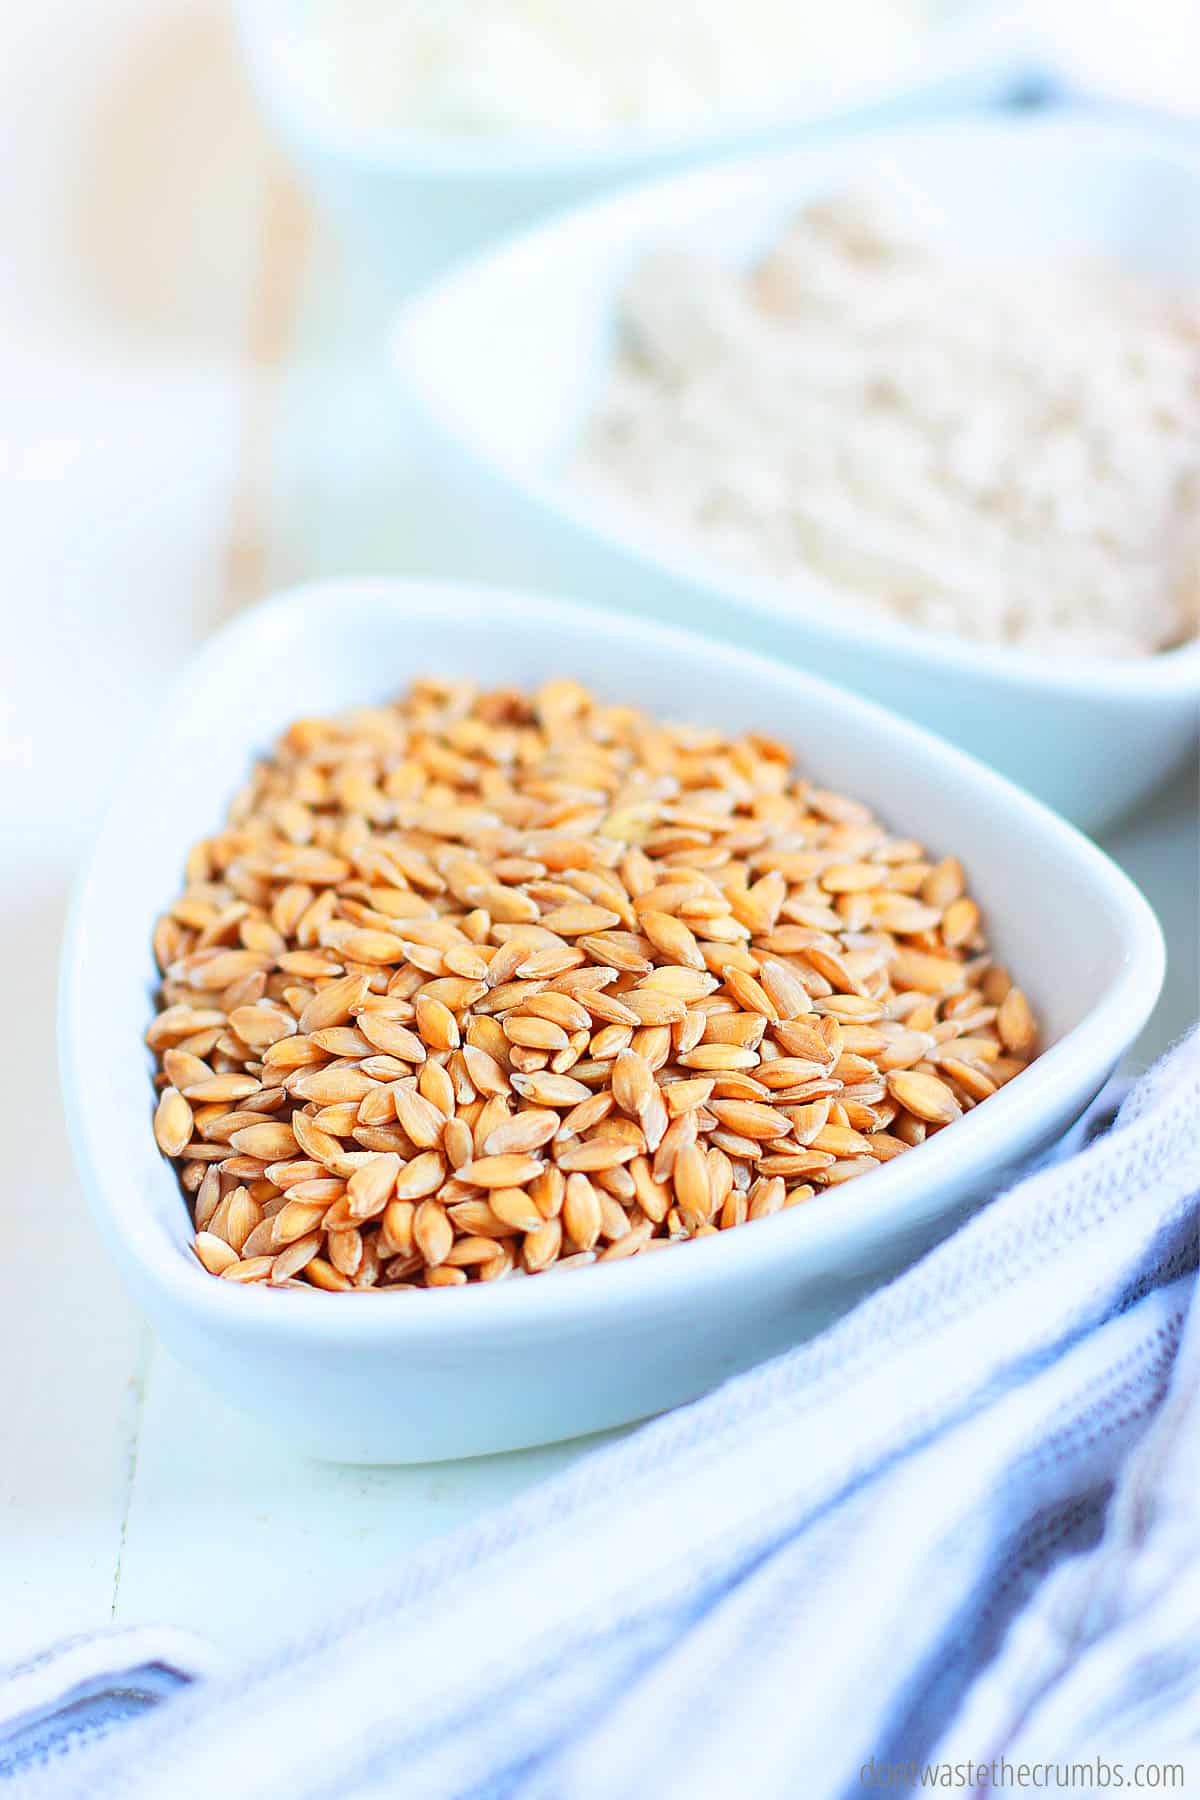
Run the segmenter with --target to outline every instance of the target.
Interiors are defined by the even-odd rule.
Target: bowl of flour
[[[963,256],[931,220],[924,231],[906,197],[882,184],[807,204],[749,269],[684,247],[652,249],[636,267],[619,302],[620,350],[573,463],[572,480],[647,543],[661,542],[777,592],[781,604],[816,613],[841,611],[1072,660],[1150,656],[1186,643],[1200,631],[1200,307],[1195,296],[1104,258],[1051,254]]]

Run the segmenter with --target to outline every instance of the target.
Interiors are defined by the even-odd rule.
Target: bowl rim
[[[748,152],[628,184],[615,193],[583,201],[502,237],[438,275],[399,305],[388,330],[389,357],[407,397],[444,447],[589,545],[716,601],[851,653],[892,651],[927,662],[931,675],[960,673],[1049,697],[1065,695],[1136,701],[1155,695],[1194,695],[1200,702],[1200,633],[1181,644],[1141,657],[1052,658],[1032,647],[982,644],[948,633],[844,608],[842,593],[813,572],[801,577],[807,604],[797,608],[780,586],[712,568],[703,553],[623,527],[617,512],[572,491],[552,472],[526,473],[467,438],[441,404],[430,370],[437,368],[441,318],[468,306],[472,289],[530,266],[566,260],[580,234],[640,241],[646,220],[655,220],[651,231],[672,229],[660,216],[679,200],[689,218],[754,182],[809,181],[816,171],[816,193],[865,158],[930,147],[952,156],[980,147],[1015,147],[1029,156],[1052,155],[1063,142],[1098,159],[1151,158],[1192,180],[1200,213],[1200,150],[1167,124],[1069,114],[1064,116],[1008,115],[924,120],[879,128],[835,141]]]
[[[1166,954],[1158,920],[1139,890],[1098,847],[1035,798],[934,734],[819,677],[675,627],[639,620],[620,621],[634,649],[649,655],[701,655],[802,696],[816,693],[845,713],[846,722],[888,732],[895,754],[934,752],[984,806],[997,808],[1012,835],[1048,839],[1088,875],[1120,931],[1125,950],[1099,1003],[1023,1074],[956,1124],[952,1145],[945,1132],[868,1176],[872,1215],[848,1218],[828,1194],[768,1221],[690,1243],[680,1252],[633,1258],[604,1269],[602,1280],[478,1283],[459,1290],[405,1293],[402,1304],[378,1308],[356,1295],[263,1291],[214,1280],[113,1172],[113,1158],[86,1090],[83,1067],[87,1025],[86,938],[104,851],[144,778],[145,758],[134,746],[111,793],[75,883],[62,947],[58,1000],[59,1066],[68,1129],[78,1170],[106,1243],[143,1299],[148,1292],[216,1331],[250,1331],[289,1341],[371,1344],[382,1336],[418,1339],[536,1332],[553,1325],[586,1327],[608,1312],[715,1293],[766,1258],[802,1258],[806,1245],[852,1249],[855,1233],[885,1221],[890,1231],[927,1216],[921,1195],[960,1163],[960,1148],[983,1164],[1012,1142],[1014,1121],[1021,1139],[1083,1080],[1101,1082],[1149,1016],[1162,983]],[[478,583],[369,577],[313,581],[276,593],[219,629],[194,654],[171,685],[140,743],[168,736],[175,707],[208,684],[227,660],[327,617],[339,599],[438,620],[467,622],[497,608],[524,627],[605,633],[613,621],[596,608]],[[163,1160],[162,1179],[177,1188],[175,1173]]]
[[[395,126],[363,127],[322,105],[288,63],[286,45],[298,35],[286,16],[288,0],[233,0],[234,30],[259,101],[288,137],[361,172],[471,177],[475,181],[543,180],[547,175],[585,178],[617,173],[649,160],[728,154],[743,145],[766,143],[898,103],[932,86],[989,74],[1015,83],[1020,75],[1041,72],[1048,59],[1025,44],[1016,8],[1002,0],[954,0],[957,15],[933,24],[913,48],[888,68],[869,70],[864,80],[846,75],[805,108],[758,117],[742,116],[707,126],[664,128],[612,126],[590,137],[574,138],[548,131],[466,134]]]

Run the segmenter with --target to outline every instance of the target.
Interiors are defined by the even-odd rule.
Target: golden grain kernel
[[[712,1203],[707,1164],[704,1153],[693,1143],[683,1147],[675,1158],[672,1179],[677,1201],[685,1216],[699,1222],[708,1218]]]
[[[1001,1042],[1007,1050],[1016,1054],[1027,1054],[1032,1048],[1036,1039],[1036,1028],[1028,1001],[1020,988],[1013,986],[1008,989],[999,1006],[996,1021],[996,1026]]]
[[[950,1123],[960,1115],[961,1108],[950,1087],[936,1077],[916,1070],[893,1071],[887,1078],[887,1089],[902,1107],[916,1118],[926,1123],[938,1125]]]
[[[484,1157],[493,1158],[511,1154],[524,1154],[539,1148],[550,1140],[559,1131],[561,1120],[557,1113],[548,1109],[529,1108],[504,1120],[488,1131],[481,1144],[481,1151]]]
[[[160,1150],[168,1157],[180,1156],[191,1139],[193,1127],[193,1114],[188,1101],[172,1086],[163,1090],[154,1115],[154,1134]]]
[[[593,1248],[600,1234],[602,1220],[600,1204],[596,1191],[588,1177],[582,1173],[575,1173],[568,1176],[562,1215],[563,1226],[568,1238],[577,1250],[589,1250]]]
[[[489,1188],[521,1187],[533,1179],[541,1171],[542,1163],[531,1156],[518,1154],[485,1155],[475,1159],[456,1171],[457,1179],[464,1184]]]
[[[396,1153],[383,1153],[372,1157],[353,1172],[347,1183],[349,1210],[352,1217],[359,1220],[373,1218],[383,1211],[389,1199],[393,1197],[401,1168],[401,1159]]]
[[[443,1206],[433,1200],[424,1200],[416,1208],[412,1228],[413,1244],[431,1269],[445,1262],[454,1241],[454,1229]]]
[[[495,1214],[505,1225],[519,1232],[536,1232],[545,1221],[545,1216],[529,1192],[522,1188],[500,1188],[489,1191],[488,1203]]]

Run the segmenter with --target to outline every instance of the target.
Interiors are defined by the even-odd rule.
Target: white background
[[[7,267],[0,294],[0,982],[0,1661],[109,1619],[187,1624],[230,1650],[245,1650],[367,1588],[417,1538],[450,1526],[565,1461],[569,1447],[433,1469],[345,1470],[306,1462],[228,1409],[154,1345],[117,1284],[86,1214],[64,1136],[57,1089],[53,1007],[58,942],[71,878],[119,759],[139,749],[159,690],[200,635],[280,577],[352,567],[480,570],[517,578],[529,564],[518,548],[487,554],[441,516],[406,457],[372,347],[386,300],[367,277],[352,278],[274,163],[239,84],[220,8],[174,0],[43,0],[6,13],[0,72],[0,237]],[[1150,1057],[1197,1011],[1195,779],[1186,773],[1108,844],[1149,892],[1172,939],[1169,989],[1138,1054]]]

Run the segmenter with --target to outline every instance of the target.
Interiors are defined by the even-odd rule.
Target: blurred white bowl
[[[814,576],[795,597],[722,571],[711,559],[658,540],[570,489],[560,470],[592,407],[618,338],[618,305],[631,269],[645,249],[669,241],[746,262],[761,252],[808,199],[875,175],[910,184],[928,203],[950,242],[967,253],[1096,254],[1174,282],[1200,281],[1200,160],[1177,138],[1065,118],[1042,121],[1010,117],[916,127],[688,172],[576,209],[469,262],[405,308],[394,335],[394,355],[451,483],[469,507],[503,504],[506,530],[532,529],[555,551],[555,575],[587,599],[681,622],[799,664],[907,713],[988,762],[1088,829],[1097,829],[1154,786],[1193,739],[1200,714],[1200,642],[1139,660],[1058,664],[1017,648],[978,646],[948,635],[860,617]]]
[[[902,64],[849,83],[832,83],[794,114],[683,132],[621,130],[583,143],[544,134],[443,136],[425,130],[375,129],[357,125],[314,78],[302,37],[305,0],[235,0],[234,13],[245,62],[261,106],[292,159],[331,214],[390,272],[407,282],[428,276],[451,259],[546,212],[592,196],[619,183],[644,178],[715,154],[794,141],[853,127],[990,102],[1011,94],[1032,70],[1015,0],[950,0],[948,22],[920,40]]]
[[[1049,812],[980,765],[895,716],[797,671],[686,634],[502,590],[412,581],[344,581],[309,586],[255,607],[209,642],[179,681],[114,799],[76,893],[62,963],[60,1034],[64,1095],[76,1156],[103,1238],[163,1341],[234,1403],[316,1455],[358,1462],[413,1461],[491,1452],[586,1433],[676,1405],[809,1334],[941,1235],[1080,1114],[1143,1026],[1162,984],[1163,939],[1147,903],[1108,858]],[[152,923],[175,894],[189,845],[216,827],[253,761],[292,719],[384,699],[431,671],[526,687],[555,674],[578,673],[605,697],[737,731],[752,726],[794,745],[799,761],[826,782],[869,801],[891,825],[962,857],[996,949],[1030,994],[1048,1047],[1027,1070],[944,1133],[855,1182],[772,1218],[649,1256],[561,1275],[430,1292],[347,1294],[266,1291],[213,1280],[193,1256],[187,1203],[152,1137],[150,1068],[142,1037],[153,1009]]]

